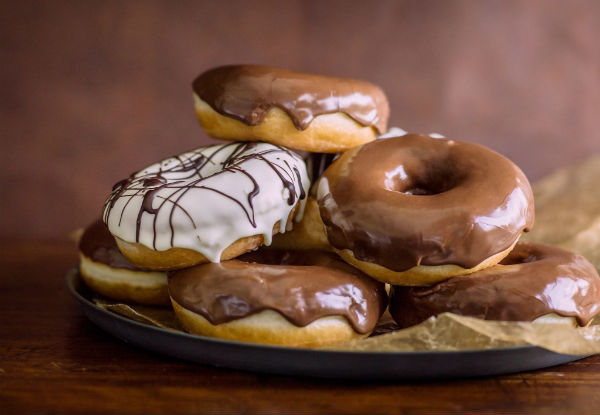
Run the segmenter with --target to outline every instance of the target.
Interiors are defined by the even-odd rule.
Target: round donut
[[[479,145],[421,135],[409,134],[401,137],[378,140],[348,151],[338,158],[323,174],[316,185],[320,216],[329,241],[335,251],[345,260],[376,279],[396,285],[429,285],[456,275],[468,274],[496,264],[509,253],[523,231],[527,231],[533,226],[534,210],[532,190],[526,177],[516,165],[501,155]]]
[[[243,142],[204,147],[169,158],[146,168],[115,185],[105,204],[103,218],[124,256],[138,267],[155,270],[172,270],[207,262],[217,262],[235,257],[263,244],[270,245],[273,233],[286,231],[295,215],[300,219],[310,184],[304,163],[298,155],[285,148],[266,143]]]
[[[114,239],[102,221],[98,220],[85,229],[79,241],[80,273],[85,284],[96,293],[115,300],[153,305],[170,305],[166,273],[142,270],[130,263],[121,253],[117,247]]]
[[[374,328],[387,305],[387,295],[383,284],[374,280],[340,260],[335,254],[316,251],[291,251],[268,249],[260,249],[233,260],[215,264],[206,264],[172,272],[169,278],[169,290],[174,310],[182,325],[191,333],[232,340],[291,346],[313,347],[367,336]]]
[[[579,325],[584,326],[590,323],[594,316],[600,314],[600,277],[594,266],[581,256],[553,246],[529,243],[518,243],[511,253],[496,266],[468,275],[455,277],[429,287],[409,287],[393,286],[391,290],[390,311],[395,321],[402,327],[408,327],[445,312],[474,317],[487,320],[514,321],[532,321],[550,315],[556,315],[565,318],[574,318]]]
[[[357,80],[309,74],[266,66],[244,65],[234,65],[214,68],[198,76],[193,83],[195,109],[202,128],[213,137],[231,140],[265,141],[291,148],[319,153],[338,153],[375,139],[377,135],[386,131],[389,114],[389,106],[386,96],[380,88],[370,83]]]

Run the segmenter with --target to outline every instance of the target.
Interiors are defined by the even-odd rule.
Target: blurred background
[[[413,132],[438,132],[452,138],[482,143],[500,152],[519,164],[532,181],[600,150],[600,2],[551,0],[327,1],[216,1],[24,1],[0,3],[0,155],[0,237],[10,238],[66,239],[70,231],[99,217],[103,203],[113,184],[136,170],[165,157],[211,142],[200,130],[193,111],[190,83],[196,75],[212,66],[233,63],[257,63],[333,75],[362,78],[378,84],[387,92],[391,106],[391,124]]]

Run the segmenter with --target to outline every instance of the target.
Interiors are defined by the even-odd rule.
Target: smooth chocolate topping
[[[594,267],[584,258],[576,254],[554,247],[540,244],[518,243],[511,253],[500,264],[469,275],[455,277],[429,287],[392,287],[390,311],[396,322],[402,327],[412,326],[421,322],[432,316],[447,312],[489,320],[514,321],[532,321],[541,316],[552,313],[567,317],[575,317],[580,325],[585,325],[591,321],[594,316],[600,313],[600,277]]]
[[[472,268],[491,256],[507,249],[517,240],[522,231],[527,231],[533,226],[534,216],[533,194],[526,177],[516,165],[504,157],[480,145],[410,134],[401,137],[378,140],[346,152],[327,169],[317,184],[317,193],[321,216],[326,227],[329,242],[338,249],[350,249],[359,260],[378,264],[395,271],[404,271],[418,265],[437,265],[454,264],[467,268]]]
[[[213,324],[219,324],[248,316],[269,309],[278,312],[294,325],[303,327],[322,317],[335,315],[344,316],[358,334],[370,332],[376,325],[387,304],[387,296],[383,285],[343,262],[333,254],[315,251],[289,251],[261,249],[233,260],[202,265],[174,272],[169,276],[169,291],[172,298],[179,304],[187,309],[203,316]]]
[[[120,268],[134,270],[141,270],[132,264],[121,254],[113,237],[102,220],[98,220],[86,228],[79,242],[79,251],[85,256],[93,261],[107,265],[113,268]]]
[[[270,108],[274,106],[286,111],[298,130],[305,130],[317,115],[342,112],[364,126],[373,126],[380,134],[386,131],[389,114],[387,98],[380,88],[370,83],[358,80],[309,74],[271,67],[250,65],[234,65],[214,68],[198,76],[193,83],[193,88],[197,95],[220,114],[237,119],[249,125],[261,124]]]

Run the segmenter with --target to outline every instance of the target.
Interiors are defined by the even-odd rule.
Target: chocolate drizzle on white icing
[[[117,232],[117,236],[130,242],[143,243],[141,233],[144,221],[151,220],[152,241],[144,243],[155,250],[165,249],[165,244],[157,245],[157,237],[168,230],[169,238],[168,248],[176,246],[176,234],[183,226],[197,231],[202,227],[198,222],[197,215],[190,211],[190,201],[182,202],[190,193],[199,191],[215,193],[234,204],[241,211],[237,214],[245,217],[252,228],[257,230],[255,234],[264,233],[258,229],[256,199],[261,193],[268,192],[274,187],[272,183],[263,183],[255,177],[254,171],[258,168],[255,161],[260,161],[266,170],[273,171],[282,188],[282,196],[288,206],[287,215],[299,200],[304,200],[309,184],[304,164],[300,156],[285,148],[270,144],[246,142],[213,146],[202,148],[167,159],[130,176],[115,185],[104,206],[103,221],[108,224],[112,233],[117,228],[128,225],[124,221],[131,222],[133,213],[136,215],[134,237],[124,238]],[[234,180],[237,190],[249,187],[243,181],[247,178],[251,189],[234,194],[235,190],[226,185],[219,186],[219,177],[225,178],[226,175],[236,175],[228,177],[229,181]],[[196,193],[194,204],[215,203],[212,198],[210,203],[204,193]],[[281,231],[285,230],[286,218],[280,218]],[[180,217],[179,226],[173,221],[176,214]],[[160,226],[158,222],[165,219],[168,226]],[[111,215],[118,215],[118,221],[111,221]],[[136,212],[130,212],[136,200]],[[253,167],[248,169],[249,162],[254,162]],[[185,223],[181,223],[181,218],[185,218]],[[270,223],[270,230],[275,223]]]

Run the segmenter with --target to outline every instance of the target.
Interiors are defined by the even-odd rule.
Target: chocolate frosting
[[[395,271],[404,271],[418,265],[438,265],[453,264],[468,268],[472,268],[491,256],[510,248],[523,231],[527,231],[532,227],[534,219],[533,195],[527,178],[516,165],[504,157],[484,147],[474,144],[410,134],[401,137],[378,140],[346,152],[327,169],[317,184],[317,194],[321,217],[325,225],[329,242],[338,249],[350,249],[359,260],[378,264]]]
[[[172,298],[183,307],[203,316],[213,324],[220,324],[251,315],[267,309],[277,311],[294,325],[303,327],[322,317],[335,315],[344,316],[356,332],[363,334],[372,331],[387,304],[387,296],[383,285],[343,262],[333,254],[315,251],[292,251],[261,249],[229,261],[205,264],[174,272],[169,276],[169,291]]]
[[[113,268],[120,268],[139,271],[140,269],[132,264],[121,254],[113,237],[108,230],[107,226],[99,219],[86,228],[79,242],[79,251],[85,256],[93,261],[107,265]]]
[[[402,327],[412,326],[421,322],[432,316],[447,312],[489,320],[518,321],[532,321],[546,314],[553,313],[566,317],[575,317],[580,325],[587,325],[594,316],[600,313],[600,277],[594,267],[584,258],[576,254],[554,247],[540,244],[518,243],[512,252],[498,265],[464,276],[455,277],[429,287],[392,287],[390,311],[396,322]]]
[[[201,74],[193,81],[193,89],[199,97],[220,114],[231,117],[250,125],[261,124],[270,108],[275,106],[286,112],[298,130],[305,130],[317,115],[341,112],[347,115],[363,126],[373,126],[380,134],[386,131],[389,114],[387,98],[380,88],[370,83],[358,80],[309,74],[283,69],[265,66],[247,65],[234,65],[215,68]]]

